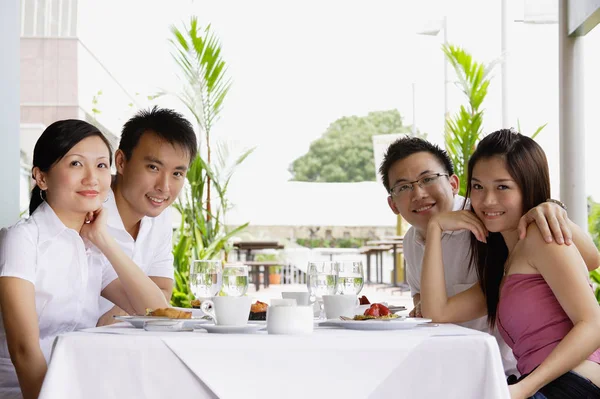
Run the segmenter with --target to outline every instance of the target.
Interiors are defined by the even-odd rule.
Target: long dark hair
[[[97,136],[101,138],[106,145],[109,151],[110,164],[112,165],[112,149],[110,143],[102,133],[94,126],[84,121],[71,119],[58,121],[53,123],[47,127],[37,141],[33,153],[33,168],[37,167],[43,172],[47,172],[58,162],[76,145],[84,139],[93,136]],[[43,201],[40,187],[36,184],[32,191],[29,206],[29,214],[31,215]]]
[[[495,156],[501,156],[505,161],[508,172],[515,181],[522,193],[522,210],[524,214],[550,197],[550,185],[548,165],[544,151],[533,139],[516,132],[506,129],[491,133],[480,141],[468,164],[468,182],[466,195],[470,198],[471,188],[471,180],[474,167],[478,161]],[[504,267],[509,253],[501,232],[489,233],[487,238],[487,244],[479,242],[472,234],[470,247],[471,253],[471,265],[476,265],[478,280],[486,299],[488,315],[488,324],[493,328],[495,324],[499,299],[499,292],[501,281],[504,275]]]

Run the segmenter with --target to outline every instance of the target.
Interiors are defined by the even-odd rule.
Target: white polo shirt
[[[31,282],[35,289],[35,304],[40,334],[40,345],[44,356],[48,361],[54,338],[60,334],[97,325],[98,299],[103,288],[118,277],[113,269],[95,247],[89,243],[85,244],[78,232],[65,226],[47,203],[43,202],[27,220],[22,220],[13,226],[0,230],[0,277],[15,277]],[[3,321],[0,316],[0,397],[5,397],[6,390],[18,387],[15,371],[10,358]]]
[[[444,267],[447,297],[451,297],[466,290],[479,281],[475,267],[469,268],[470,262],[470,231],[465,230],[451,232],[447,231],[442,232],[442,256]],[[407,281],[410,287],[412,296],[420,293],[422,265],[425,248],[425,239],[417,232],[415,228],[411,227],[404,236],[403,249],[406,265]],[[497,330],[490,332],[487,322],[487,315],[480,318],[463,323],[457,323],[463,326],[492,334],[497,339],[503,360],[505,373],[518,375],[516,364],[512,351],[500,336]],[[465,198],[455,194],[453,207],[453,211],[462,210]]]
[[[171,209],[167,208],[158,217],[142,217],[139,232],[136,240],[126,231],[116,205],[113,191],[111,189],[104,207],[108,212],[107,226],[109,232],[123,250],[144,272],[148,277],[162,277],[174,279],[174,259],[172,251],[173,246],[172,239],[173,233],[172,224]],[[100,316],[115,306],[108,300],[101,298],[100,303]]]

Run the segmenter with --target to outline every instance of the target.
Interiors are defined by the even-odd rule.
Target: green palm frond
[[[494,61],[487,65],[475,61],[471,55],[462,48],[449,44],[442,47],[448,61],[454,69],[458,78],[457,87],[464,93],[468,103],[461,106],[458,112],[447,119],[445,125],[445,143],[446,149],[454,165],[456,174],[460,181],[460,194],[465,195],[467,185],[466,176],[469,158],[474,151],[482,134],[483,114],[481,107],[487,95],[490,82],[490,74],[499,60]]]
[[[172,48],[172,56],[179,67],[185,87],[182,94],[178,97],[193,115],[208,141],[210,137],[210,130],[220,114],[225,98],[231,87],[231,80],[227,76],[227,66],[221,55],[221,46],[218,39],[211,30],[210,25],[203,29],[199,26],[197,17],[192,17],[188,26],[184,25],[182,29],[171,25],[171,32],[174,37],[170,41]]]
[[[181,27],[171,26],[171,56],[178,67],[179,77],[184,87],[177,93],[162,92],[157,95],[170,94],[177,98],[188,110],[192,115],[204,141],[207,156],[204,159],[201,153],[193,160],[187,173],[185,185],[175,207],[183,219],[177,233],[177,241],[173,249],[176,271],[172,304],[178,306],[188,306],[193,296],[189,291],[189,269],[192,259],[209,259],[222,258],[224,253],[231,249],[230,239],[249,225],[245,224],[230,231],[223,225],[224,216],[230,205],[226,197],[228,184],[234,170],[249,154],[252,150],[244,152],[237,160],[231,169],[223,169],[220,162],[215,165],[211,163],[211,130],[220,115],[226,97],[231,87],[231,81],[227,74],[227,66],[223,58],[220,42],[209,26],[202,28],[195,16],[189,22]],[[211,206],[211,191],[214,187],[218,195],[218,206]]]

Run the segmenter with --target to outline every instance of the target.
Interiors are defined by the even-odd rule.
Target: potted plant
[[[282,266],[269,266],[269,284],[281,284],[281,276]]]

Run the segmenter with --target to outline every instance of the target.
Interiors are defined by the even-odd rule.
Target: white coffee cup
[[[201,307],[202,311],[213,318],[216,325],[233,326],[243,326],[247,324],[249,316],[252,300],[250,297],[246,296],[235,297],[229,296],[218,296],[202,302]]]
[[[327,319],[339,319],[340,316],[353,317],[356,313],[357,307],[359,303],[358,299],[356,295],[323,295],[324,307],[325,313]]]
[[[308,306],[309,304],[309,293],[300,291],[301,292],[282,292],[281,294],[283,299],[295,299],[299,307],[300,306]]]
[[[313,323],[313,312],[311,306],[272,306],[267,309],[267,330],[269,334],[308,334],[312,333],[314,328]]]
[[[271,307],[277,307],[286,306],[290,307],[293,306],[297,306],[297,300],[293,298],[289,298],[281,299],[273,298],[275,299],[271,299]]]

